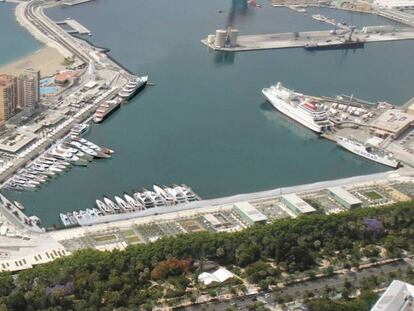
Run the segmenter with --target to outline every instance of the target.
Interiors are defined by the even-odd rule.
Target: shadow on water
[[[319,135],[318,135],[295,121],[276,110],[271,104],[264,100],[260,106],[260,110],[268,122],[277,127],[282,128],[297,137],[305,141],[319,139]]]
[[[219,65],[230,65],[234,64],[235,58],[235,52],[227,52],[213,51],[211,50],[213,54],[213,60],[214,64]]]

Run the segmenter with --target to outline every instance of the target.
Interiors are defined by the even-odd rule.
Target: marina
[[[86,124],[81,124],[74,127],[70,132],[70,136],[54,145],[36,159],[27,165],[5,183],[5,188],[11,190],[23,191],[24,190],[35,190],[43,184],[51,180],[51,178],[62,174],[69,169],[72,165],[85,166],[95,158],[110,158],[113,151],[107,148],[103,148],[85,139],[78,136],[86,128]],[[77,135],[74,136],[74,131]]]
[[[123,196],[115,196],[113,201],[105,196],[101,199],[96,199],[96,208],[88,208],[84,211],[82,210],[66,213],[60,213],[60,220],[64,226],[69,226],[90,224],[97,220],[102,221],[105,216],[123,213],[141,212],[148,209],[169,206],[174,206],[202,200],[188,185],[173,185],[169,187],[154,185],[152,191],[144,188],[140,191],[134,191],[131,195],[125,192]]]

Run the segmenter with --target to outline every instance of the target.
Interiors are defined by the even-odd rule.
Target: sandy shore
[[[8,64],[0,68],[0,73],[5,73],[14,75],[18,74],[26,68],[34,68],[40,70],[42,76],[50,76],[58,71],[66,68],[62,64],[64,57],[56,49],[51,47],[46,46],[28,56]]]

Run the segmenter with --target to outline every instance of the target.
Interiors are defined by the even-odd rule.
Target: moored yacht
[[[144,209],[153,208],[155,205],[152,199],[149,197],[140,192],[135,192],[133,195],[136,200],[143,205]]]
[[[70,226],[72,224],[70,220],[69,219],[68,215],[64,214],[65,213],[60,213],[60,217],[61,221],[62,222],[64,226]]]
[[[132,210],[132,206],[131,206],[127,203],[121,198],[117,196],[114,197],[116,203],[120,206],[123,210],[128,211]]]
[[[120,212],[120,207],[108,198],[106,197],[104,197],[104,203],[115,212],[118,213]]]
[[[137,210],[141,210],[143,209],[143,205],[126,193],[124,193],[124,197],[127,203],[135,209]]]
[[[154,185],[153,188],[156,193],[161,196],[162,196],[166,203],[166,205],[175,205],[176,203],[176,197],[171,194],[165,191],[164,189],[157,185]]]
[[[113,212],[113,210],[104,203],[102,201],[98,200],[96,200],[96,204],[100,211],[101,210],[103,213],[108,214],[112,214]]]
[[[144,89],[148,81],[148,76],[144,76],[142,77],[138,77],[134,79],[129,81],[118,94],[119,97],[123,99],[129,100],[130,99],[140,92],[140,91]]]

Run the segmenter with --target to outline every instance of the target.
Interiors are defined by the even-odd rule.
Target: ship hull
[[[263,90],[264,91],[262,91],[265,96],[272,105],[272,106],[285,115],[289,117],[295,121],[299,123],[313,131],[319,134],[322,132],[322,127],[309,120],[304,119],[303,117],[298,114],[297,109],[298,108],[293,107],[287,103],[273,95]]]
[[[116,104],[105,113],[99,121],[94,118],[94,120],[93,118],[94,123],[100,123],[102,122],[107,118],[114,112],[118,109],[119,109],[121,104],[119,103]]]
[[[328,44],[318,45],[306,46],[304,47],[305,49],[310,51],[319,50],[326,50],[345,49],[357,49],[364,48],[364,42],[353,42],[349,43],[344,43]]]
[[[339,139],[337,142],[338,145],[343,148],[355,154],[370,160],[386,166],[394,168],[398,168],[400,164],[399,161],[397,161],[393,159],[386,158],[367,152],[364,147],[358,146],[355,145],[349,142]]]
[[[140,85],[136,90],[129,95],[128,96],[124,96],[118,95],[124,100],[129,100],[136,96],[137,95],[146,87],[147,83],[147,81],[146,81]]]

